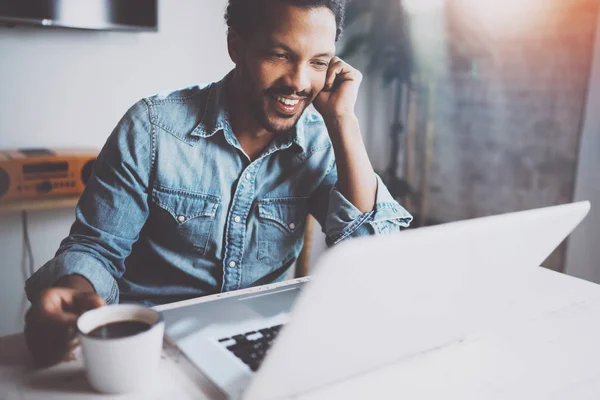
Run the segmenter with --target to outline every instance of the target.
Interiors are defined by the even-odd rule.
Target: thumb
[[[74,299],[74,307],[76,313],[81,314],[89,310],[94,309],[101,307],[105,304],[104,299],[100,296],[94,293],[78,293]]]

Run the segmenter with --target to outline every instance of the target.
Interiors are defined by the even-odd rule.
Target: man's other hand
[[[67,358],[76,345],[75,325],[79,316],[88,310],[104,306],[104,300],[92,291],[86,291],[65,287],[52,287],[41,292],[39,296],[28,311],[25,318],[25,335],[26,343],[35,361],[42,366],[49,366]]]

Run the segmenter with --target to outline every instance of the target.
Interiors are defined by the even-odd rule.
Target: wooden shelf
[[[28,211],[48,210],[55,209],[75,207],[79,199],[79,196],[74,196],[72,197],[60,197],[43,199],[7,202],[0,204],[0,214],[5,213]]]

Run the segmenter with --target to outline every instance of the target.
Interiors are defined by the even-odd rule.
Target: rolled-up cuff
[[[392,230],[398,230],[402,227],[408,227],[413,218],[410,213],[401,206],[392,196],[381,180],[379,176],[376,176],[377,182],[377,187],[376,202],[374,210],[366,213],[362,213],[349,201],[339,192],[335,186],[332,188],[326,224],[327,241],[328,245],[334,245],[350,236],[361,236],[373,233],[386,233]],[[368,223],[373,228],[367,230],[359,228]]]
[[[31,301],[37,297],[42,290],[52,286],[60,279],[65,276],[76,274],[83,276],[91,283],[97,294],[104,298],[107,304],[119,303],[119,291],[117,283],[113,276],[108,272],[102,263],[92,255],[82,252],[65,251],[48,262],[37,271],[26,281],[25,288],[28,299]]]

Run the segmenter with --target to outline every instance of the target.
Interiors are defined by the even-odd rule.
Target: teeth
[[[300,100],[293,100],[287,99],[284,97],[279,96],[278,98],[277,96],[277,100],[283,104],[287,105],[288,106],[294,106],[298,104]]]

